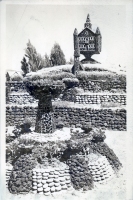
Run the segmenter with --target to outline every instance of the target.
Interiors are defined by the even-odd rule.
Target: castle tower
[[[97,27],[96,32],[96,49],[99,54],[101,51],[102,45],[102,41],[101,43],[102,38],[101,33],[99,27]]]
[[[90,21],[90,17],[88,13],[87,17],[85,25],[84,23],[84,28],[88,28],[91,29],[92,27],[92,25]]]

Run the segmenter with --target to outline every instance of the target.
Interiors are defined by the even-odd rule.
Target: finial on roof
[[[96,34],[101,34],[99,27],[97,27],[96,32]]]
[[[88,13],[87,17],[86,22],[90,22],[90,15]]]
[[[88,13],[87,17],[85,25],[84,23],[84,28],[88,28],[91,29],[92,27],[92,25],[90,21],[90,15]]]
[[[75,27],[74,34],[74,35],[78,35],[78,32],[76,28]]]

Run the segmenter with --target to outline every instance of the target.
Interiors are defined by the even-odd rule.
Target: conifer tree
[[[51,51],[51,56],[50,54],[51,61],[53,65],[53,66],[58,65],[65,65],[66,63],[65,55],[64,54],[59,44],[55,43]]]

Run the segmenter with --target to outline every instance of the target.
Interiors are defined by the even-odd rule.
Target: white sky
[[[26,44],[29,38],[39,54],[40,52],[42,56],[46,53],[49,55],[52,47],[55,42],[59,43],[65,55],[67,61],[69,61],[72,56],[73,58],[73,33],[75,28],[77,28],[79,32],[83,30],[87,15],[89,12],[92,26],[99,26],[102,36],[102,50],[101,54],[92,56],[97,60],[103,63],[110,63],[117,66],[120,64],[123,67],[127,65],[131,59],[132,55],[128,52],[131,52],[131,33],[127,31],[127,19],[126,6],[122,5],[67,5],[10,5],[10,4],[6,6],[6,37],[7,51],[6,49],[7,57],[7,64],[6,69],[21,70],[21,61],[25,53]]]

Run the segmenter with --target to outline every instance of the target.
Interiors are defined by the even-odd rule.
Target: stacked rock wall
[[[108,90],[108,91],[115,90],[121,90],[125,92],[126,92],[126,82],[114,81],[106,81],[102,80],[104,81],[98,80],[79,80],[79,87],[83,88],[85,91],[89,91],[87,90],[94,92],[96,92]]]
[[[76,95],[75,102],[75,103],[84,104],[100,104],[105,102],[114,103],[119,103],[121,105],[126,105],[126,95],[109,95],[111,94],[107,95],[99,94],[96,94],[92,95]],[[67,98],[63,100],[74,102],[73,101],[73,97],[72,95]]]
[[[8,104],[17,104],[21,105],[25,104],[38,103],[38,100],[37,100],[33,97],[27,93],[22,94],[20,93],[18,94],[9,94],[8,99]]]
[[[82,104],[101,104],[105,102],[114,103],[119,103],[121,105],[126,105],[126,95],[111,95],[96,94],[92,95],[76,95],[75,101],[72,95],[67,98],[67,96],[64,100],[77,103]],[[38,100],[37,100],[27,93],[22,94],[20,93],[18,94],[9,94],[8,98],[8,102],[9,104],[13,104],[15,103],[21,105],[30,103],[38,103]]]
[[[51,193],[57,192],[62,190],[66,190],[71,187],[71,182],[69,170],[69,167],[61,168],[49,167],[46,169],[43,168],[33,169],[32,184],[32,189],[34,193],[38,193],[48,195]]]
[[[77,126],[75,127],[81,126],[85,123],[91,122],[92,126],[104,128],[107,128],[113,130],[126,130],[126,110],[124,109],[113,109],[115,110],[109,109],[101,109],[83,108],[63,107],[55,107],[54,110],[54,118],[56,123],[61,118],[64,125],[68,127],[72,125]],[[29,117],[30,118],[32,122],[32,126],[36,126],[35,125],[37,110],[37,105],[36,107],[28,106],[7,106],[6,109],[6,126],[13,126],[22,123],[25,117]]]
[[[26,91],[25,85],[24,85],[23,81],[8,81],[7,83],[6,81],[6,86],[11,89],[12,92],[16,92],[21,90],[22,91]]]
[[[112,167],[108,161],[106,157],[107,156],[101,156],[100,154],[100,156],[96,154],[90,154],[88,158],[89,158],[89,164],[88,164],[90,172],[93,178],[94,182],[102,184],[104,183],[114,176],[114,169],[113,171]],[[93,157],[93,159],[90,158]]]

